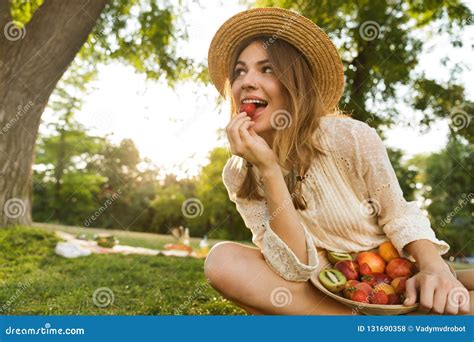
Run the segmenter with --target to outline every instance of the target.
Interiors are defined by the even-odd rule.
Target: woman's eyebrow
[[[265,60],[261,60],[255,63],[258,65],[259,65],[269,62],[269,59],[263,59]],[[241,64],[245,66],[247,64],[243,61],[239,60],[236,62],[236,66],[237,64]]]

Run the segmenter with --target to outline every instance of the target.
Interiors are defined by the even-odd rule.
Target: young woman
[[[421,272],[408,280],[406,306],[420,302],[420,313],[460,314],[472,312],[470,297],[474,294],[474,275],[472,271],[458,272],[455,277],[441,257],[449,248],[445,241],[437,240],[428,220],[414,202],[406,202],[382,142],[374,129],[337,111],[337,104],[343,91],[343,67],[336,49],[324,32],[309,20],[293,12],[276,8],[259,8],[240,13],[226,21],[215,35],[209,50],[209,69],[212,80],[219,92],[230,99],[232,118],[226,129],[232,155],[223,170],[223,180],[230,198],[234,202],[246,225],[252,231],[255,248],[232,242],[219,243],[213,247],[205,262],[205,275],[216,290],[252,314],[352,314],[351,309],[324,295],[309,280],[315,277],[319,259],[326,250],[341,252],[358,252],[375,248],[389,239],[403,257],[413,256]]]

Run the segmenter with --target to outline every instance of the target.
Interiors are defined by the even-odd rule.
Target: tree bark
[[[30,22],[24,28],[19,29],[11,25],[12,20],[8,0],[0,0],[0,39],[0,227],[17,224],[26,225],[31,224],[32,166],[34,159],[34,148],[42,113],[55,86],[72,61],[94,27],[106,4],[106,0],[74,0],[70,1],[54,0],[46,0],[34,14]]]

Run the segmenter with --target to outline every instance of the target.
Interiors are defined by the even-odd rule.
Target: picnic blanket
[[[126,255],[133,254],[154,256],[159,255],[180,257],[205,258],[205,255],[195,251],[171,250],[162,250],[122,245],[116,245],[111,248],[107,248],[99,246],[96,241],[79,239],[73,235],[59,230],[55,231],[56,235],[64,241],[56,243],[55,254],[68,258],[76,258],[91,255],[92,253],[97,254],[119,254]]]

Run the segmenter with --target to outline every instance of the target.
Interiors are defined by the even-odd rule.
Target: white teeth
[[[262,100],[252,99],[246,99],[241,102],[243,103],[257,103],[265,105],[267,104],[267,102]]]

